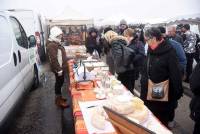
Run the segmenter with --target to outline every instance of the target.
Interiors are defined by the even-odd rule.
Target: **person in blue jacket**
[[[184,73],[185,75],[187,62],[185,53],[180,43],[175,41],[171,39],[169,39],[169,41],[172,46],[176,51],[176,53],[178,57],[179,62],[181,66],[181,70],[183,74]]]
[[[187,62],[186,56],[182,46],[180,43],[170,38],[169,39],[166,33],[166,29],[163,27],[159,27],[160,30],[162,34],[172,46],[176,51],[177,56],[180,66],[182,74],[183,77],[185,75]]]

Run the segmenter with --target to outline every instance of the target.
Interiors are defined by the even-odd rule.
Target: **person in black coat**
[[[86,39],[86,44],[87,52],[91,54],[91,56],[94,50],[98,50],[98,46],[97,37],[98,36],[97,33],[98,33],[97,29],[93,28],[91,28],[89,32],[89,34],[87,38]]]
[[[200,38],[198,34],[196,34],[197,41],[196,42],[196,47],[195,45],[196,50],[194,58],[197,63],[199,63],[200,61]]]
[[[199,83],[200,77],[200,63],[198,63],[192,73],[190,79],[190,87],[194,95],[192,98],[190,105],[191,114],[191,118],[195,121],[195,125],[193,134],[200,134],[200,81]]]
[[[177,102],[181,97],[183,93],[181,74],[180,67],[179,69],[178,61],[175,50],[173,49],[171,45],[167,44],[167,43],[162,36],[160,30],[157,28],[153,27],[145,31],[145,39],[149,47],[148,49],[147,58],[144,63],[142,74],[141,83],[141,98],[144,102],[145,104],[162,123],[167,127],[168,127],[168,123],[174,115],[175,111],[175,109],[177,106]],[[169,86],[168,101],[164,102],[160,101],[153,101],[147,100],[148,86],[148,79],[155,83],[159,83],[165,81],[165,80],[169,80]],[[147,64],[147,61],[149,61],[149,64]]]
[[[114,30],[110,27],[106,27],[103,32],[102,40],[103,46],[103,50],[106,55],[106,63],[109,67],[109,72],[113,75],[115,75],[115,71],[116,73],[114,63],[111,52],[111,47],[104,37],[104,36],[108,31],[112,31]]]
[[[116,72],[118,75],[118,80],[120,80],[123,85],[133,94],[135,93],[133,91],[134,87],[134,80],[135,82],[134,75],[134,69],[133,65],[131,61],[131,58],[134,57],[134,52],[131,48],[127,47],[128,43],[127,39],[124,37],[119,35],[113,31],[109,31],[105,33],[105,38],[111,47],[110,51],[111,53],[112,58],[114,63],[114,67]]]
[[[135,73],[135,80],[138,79],[140,70],[141,70],[141,67],[143,64],[145,56],[144,44],[140,41],[139,41],[137,36],[134,30],[130,28],[129,28],[124,31],[124,35],[128,40],[129,42],[128,47],[134,50],[135,54],[135,56],[133,60]]]

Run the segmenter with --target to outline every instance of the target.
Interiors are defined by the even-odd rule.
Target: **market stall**
[[[103,107],[106,107],[114,111],[121,116],[127,120],[133,125],[135,125],[141,129],[132,129],[129,133],[135,134],[139,133],[144,132],[163,134],[173,134],[166,128],[165,128],[144,104],[142,100],[137,97],[133,96],[114,76],[109,73],[109,69],[107,65],[103,62],[99,60],[93,59],[90,57],[84,60],[75,60],[73,59],[68,61],[69,68],[70,84],[70,91],[72,99],[72,106],[75,126],[75,130],[76,134],[90,134],[94,133],[105,134],[120,134],[119,131],[116,131],[116,126],[113,126],[113,123],[106,113]],[[140,130],[140,132],[136,131]],[[123,125],[126,126],[126,124]]]
[[[66,7],[64,11],[59,15],[54,18],[50,19],[49,21],[49,25],[50,29],[52,26],[57,26],[61,28],[63,32],[63,40],[65,43],[65,45],[83,45],[85,41],[86,37],[87,27],[90,27],[94,25],[93,19],[91,19],[85,16],[69,7]]]

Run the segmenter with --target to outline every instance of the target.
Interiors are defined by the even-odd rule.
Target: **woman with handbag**
[[[172,47],[162,36],[161,31],[157,28],[153,27],[145,31],[145,39],[149,47],[148,50],[147,57],[144,63],[142,74],[141,83],[141,98],[144,102],[145,104],[162,123],[167,127],[168,127],[168,123],[172,117],[173,117],[175,112],[175,108],[177,107],[177,102],[181,97],[183,93],[181,74],[181,72],[178,64],[179,64],[177,59],[175,50]]]

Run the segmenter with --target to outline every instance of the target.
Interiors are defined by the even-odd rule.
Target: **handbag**
[[[150,78],[149,73],[149,69],[150,55],[147,60],[147,67],[148,81],[148,85],[147,100],[154,101],[159,101],[168,102],[169,86],[169,80],[165,80],[165,81],[158,83],[154,83]]]

